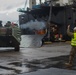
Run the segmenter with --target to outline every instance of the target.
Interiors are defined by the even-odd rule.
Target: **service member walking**
[[[73,60],[76,53],[76,27],[74,27],[73,31],[74,29],[74,32],[70,32],[70,25],[68,25],[67,32],[68,35],[72,38],[71,41],[71,46],[72,46],[69,57],[69,62],[64,64],[68,67],[72,67],[73,65]]]

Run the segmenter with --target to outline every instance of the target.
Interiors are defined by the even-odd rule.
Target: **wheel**
[[[19,45],[17,46],[15,46],[15,51],[19,51],[20,49]]]

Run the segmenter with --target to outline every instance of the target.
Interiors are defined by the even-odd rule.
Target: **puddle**
[[[64,64],[68,61],[69,56],[58,56],[60,57],[46,58],[48,59],[37,60],[33,59],[35,60],[28,61],[28,60],[24,62],[18,62],[20,61],[16,62],[18,61],[7,63],[9,64],[4,65],[4,64],[0,66],[0,68],[8,70],[9,68],[9,70],[13,70],[14,72],[18,74],[22,73],[26,73],[29,72],[27,73],[31,72],[36,71],[39,69],[47,69],[53,67],[54,68],[67,69]],[[76,63],[75,65],[76,61],[75,59],[73,68],[70,68],[70,70],[76,70]]]
[[[37,71],[37,70],[36,66],[32,65],[27,62],[23,63],[25,62],[15,62],[8,64],[10,65],[14,65],[15,67],[14,68],[16,73],[20,73],[29,72]]]

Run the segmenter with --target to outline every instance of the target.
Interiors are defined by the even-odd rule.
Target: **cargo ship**
[[[71,32],[76,25],[76,16],[75,18],[76,14],[76,5],[75,7],[76,3],[75,5],[76,2],[74,1],[69,4],[66,3],[65,5],[61,5],[58,3],[57,3],[54,5],[55,2],[52,0],[48,1],[47,1],[41,4],[37,5],[33,5],[32,8],[33,9],[27,8],[27,10],[21,10],[21,9],[18,11],[23,13],[19,15],[19,23],[20,27],[22,24],[26,24],[28,22],[32,20],[34,21],[35,19],[39,21],[43,21],[47,23],[48,21],[48,19],[50,24],[51,23],[55,25],[57,25],[58,29],[59,29],[58,32],[59,35],[62,35],[62,39],[66,41],[69,40],[70,40],[70,38],[67,34],[66,31],[67,33],[67,26],[68,24],[71,25]],[[25,30],[24,32],[22,28],[23,33],[22,31],[22,34],[25,34]],[[49,16],[50,16],[50,20],[49,21]],[[51,38],[51,35],[50,36]]]

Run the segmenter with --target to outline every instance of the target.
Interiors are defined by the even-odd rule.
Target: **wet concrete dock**
[[[76,75],[76,60],[74,60],[74,64],[72,69],[70,70],[69,70],[65,67],[64,63],[68,61],[69,53],[71,48],[70,44],[63,42],[57,42],[59,43],[54,43],[47,45],[43,45],[42,47],[38,48],[20,48],[20,52],[15,52],[13,49],[9,48],[11,49],[6,48],[8,49],[4,48],[0,48],[0,75],[19,75],[17,74],[22,75],[62,75],[60,74],[65,75]]]

